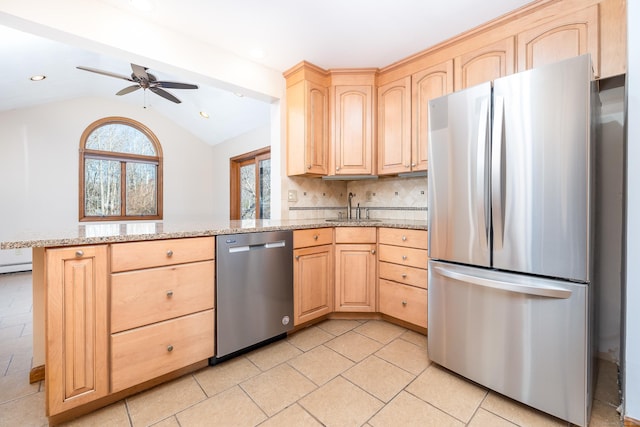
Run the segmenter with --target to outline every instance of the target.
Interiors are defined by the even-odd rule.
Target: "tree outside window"
[[[162,150],[159,142],[153,133],[143,125],[133,120],[120,117],[110,117],[93,122],[82,134],[80,152],[80,211],[79,216],[81,221],[100,220],[117,220],[162,219]]]

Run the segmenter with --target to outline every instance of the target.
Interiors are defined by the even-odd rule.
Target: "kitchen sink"
[[[329,219],[325,219],[326,222],[339,222],[358,223],[375,222],[379,222],[382,220],[374,219],[350,219],[333,218]]]

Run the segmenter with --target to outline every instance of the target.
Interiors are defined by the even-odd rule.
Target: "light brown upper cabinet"
[[[286,101],[287,105],[286,115],[287,149],[287,175],[291,176],[300,175],[328,175],[329,168],[329,96],[327,72],[304,61],[284,73],[287,83]]]
[[[453,70],[453,60],[449,60],[412,74],[412,126],[411,149],[411,171],[426,171],[428,167],[428,101],[454,91]]]
[[[378,88],[378,133],[377,137],[378,147],[378,174],[383,175],[422,171],[426,171],[428,167],[428,100],[453,92],[453,59],[416,72],[411,75],[383,85]]]
[[[380,175],[410,172],[412,167],[411,132],[411,77],[406,77],[378,87],[378,113],[377,117],[378,131],[378,174]]]
[[[331,71],[333,118],[332,168],[331,175],[358,175],[374,173],[374,128],[374,98],[375,71],[364,71],[342,70],[335,72]]]
[[[595,73],[599,75],[599,49],[598,4],[590,7],[562,16],[518,34],[517,39],[518,63],[518,71],[523,71],[590,52]]]
[[[507,38],[462,54],[454,59],[455,91],[459,90],[514,73],[515,69],[515,37],[509,37]]]

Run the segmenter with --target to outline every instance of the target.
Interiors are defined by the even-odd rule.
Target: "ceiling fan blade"
[[[162,81],[158,81],[156,82],[155,83],[156,87],[166,88],[181,89],[198,89],[198,86],[193,84],[182,83],[176,82]]]
[[[158,87],[150,87],[149,89],[156,94],[162,97],[175,103],[181,103],[181,101],[176,97],[170,93]]]
[[[134,75],[139,78],[142,79],[149,81],[150,80],[145,67],[140,66],[132,63],[131,66]]]
[[[133,85],[125,88],[116,93],[116,95],[120,96],[123,95],[130,93],[141,88],[141,86],[139,85]]]
[[[133,81],[130,77],[115,73],[105,71],[93,68],[81,66],[77,66],[76,68],[82,70],[108,76],[122,79],[128,81],[133,82]]]

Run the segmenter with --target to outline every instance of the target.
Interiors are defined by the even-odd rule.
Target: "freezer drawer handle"
[[[465,274],[440,267],[434,267],[435,272],[443,276],[453,279],[481,286],[525,294],[540,296],[563,299],[567,299],[571,296],[572,291],[566,289],[549,286],[532,286],[517,284],[496,280],[483,278]]]

